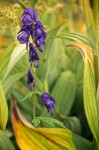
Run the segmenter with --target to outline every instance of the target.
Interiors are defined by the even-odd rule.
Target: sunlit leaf
[[[5,96],[3,88],[1,81],[0,82],[0,128],[1,130],[5,130],[8,118],[8,110],[7,103],[5,97]]]
[[[8,137],[7,137],[5,133],[0,130],[0,150],[15,150],[15,149],[12,143]]]
[[[8,75],[15,65],[24,55],[27,51],[26,49],[25,51],[25,45],[24,45],[20,44],[22,45],[18,45],[13,51],[11,55],[11,56],[8,66],[7,70],[3,78],[3,82],[5,80]]]
[[[87,36],[84,35],[79,33],[64,33],[55,37],[58,38],[65,38],[66,40],[66,38],[74,41],[83,42],[89,45],[90,45],[90,41]]]
[[[94,74],[93,63],[93,55],[91,47],[88,46],[88,45],[78,42],[76,42],[71,44],[68,46],[72,46],[78,49],[78,50],[81,54],[84,60],[84,107],[88,123],[91,130],[97,142],[98,142],[99,138],[99,136],[98,117],[97,112],[96,99],[95,82]]]
[[[16,44],[14,43],[12,44],[8,47],[7,47],[2,55],[0,55],[0,78],[2,79],[4,76],[4,72],[5,74],[6,70],[10,57],[11,53],[13,50]]]
[[[34,149],[39,150],[43,149],[42,150],[50,149],[48,150],[66,150],[75,150],[75,148],[72,142],[72,135],[70,131],[66,129],[56,128],[58,129],[52,128],[51,129],[45,128],[35,128],[28,122],[27,121],[24,117],[20,112],[18,108],[17,107],[16,102],[14,105],[14,108],[12,112],[11,118],[13,127],[16,140],[21,150],[32,150]]]

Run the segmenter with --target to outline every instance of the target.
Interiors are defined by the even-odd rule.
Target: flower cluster
[[[44,93],[43,93],[41,97],[42,99],[42,101],[45,106],[48,110],[48,111],[52,111],[55,107],[55,101],[53,97],[51,96],[46,92]]]
[[[31,71],[31,67],[33,62],[34,62],[34,66],[37,68],[38,68],[38,64],[39,58],[37,51],[37,49],[41,52],[43,52],[42,47],[43,46],[45,45],[46,33],[44,29],[44,27],[40,21],[39,22],[38,17],[36,9],[32,10],[31,8],[26,8],[23,13],[22,16],[22,21],[23,25],[18,33],[18,37],[17,37],[21,44],[26,44],[26,49],[28,50],[29,48],[29,61],[31,64],[29,69],[28,70],[28,81],[27,79],[28,84],[32,89],[33,90],[35,86],[35,80]],[[49,94],[45,92],[45,93],[42,94],[42,101],[45,106],[48,110],[48,111],[52,111],[55,107],[55,101]],[[30,41],[32,38],[32,42]]]
[[[43,51],[41,47],[45,45],[46,33],[44,30],[44,26],[42,24],[38,19],[37,11],[36,9],[32,10],[31,8],[27,8],[23,11],[25,12],[22,14],[23,19],[22,17],[22,21],[23,25],[18,33],[18,40],[19,40],[21,44],[26,44],[26,49],[28,50],[29,47],[29,60],[31,63],[34,62],[34,66],[37,67],[38,67],[38,61],[39,59],[38,54],[36,50],[37,49],[41,52]],[[30,37],[33,41],[34,42],[30,42]]]

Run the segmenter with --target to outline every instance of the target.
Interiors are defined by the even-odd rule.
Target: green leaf
[[[74,41],[83,42],[89,45],[90,45],[90,39],[88,39],[88,37],[82,34],[78,33],[63,33],[63,34],[56,36],[56,38],[60,38],[69,39]]]
[[[81,132],[81,124],[79,118],[78,118],[75,116],[71,117],[66,117],[62,119],[62,121],[66,127],[72,131],[74,133],[80,134]]]
[[[74,101],[76,90],[76,83],[75,74],[73,72],[69,71],[64,71],[66,72],[63,72],[55,85],[55,86],[52,91],[52,94],[56,101],[56,108],[59,109],[60,112],[65,115],[65,116],[69,113]]]
[[[84,107],[87,120],[90,128],[96,141],[97,141],[98,144],[99,140],[99,134],[98,117],[97,106],[96,99],[95,82],[94,74],[93,59],[93,55],[91,47],[90,47],[87,45],[79,42],[75,42],[69,45],[72,46],[78,49],[82,56],[84,60],[84,94],[83,92],[84,98]]]
[[[86,139],[81,137],[82,136],[79,136],[75,134],[73,134],[73,139],[76,149],[77,150],[92,150],[91,147],[92,147],[92,143]]]
[[[33,123],[36,123],[37,127],[39,125],[41,121],[45,123],[46,124],[50,125],[51,127],[55,127],[55,124],[63,128],[66,128],[62,122],[56,119],[47,117],[38,117],[34,119],[33,122]],[[36,124],[34,124],[34,125],[35,125]]]
[[[5,96],[3,88],[1,81],[0,82],[0,128],[1,130],[5,130],[8,118],[8,110],[7,103],[5,97]]]
[[[24,55],[27,51],[25,49],[25,45],[20,44],[19,46],[18,44],[17,48],[16,46],[11,55],[11,56],[8,66],[8,67],[4,76],[2,80],[4,83],[4,81],[8,75],[15,65]]]
[[[7,67],[10,57],[11,53],[13,50],[15,46],[15,43],[11,44],[7,49],[6,48],[3,54],[1,55],[0,56],[0,79],[2,79],[3,78],[6,71]]]
[[[34,150],[32,149],[41,150],[48,150],[46,149],[53,150],[75,150],[74,143],[73,145],[72,139],[72,135],[70,130],[59,128],[34,128],[24,117],[20,112],[15,102],[14,107],[11,116],[12,124],[15,136],[17,143],[21,150]]]
[[[0,150],[15,150],[15,149],[12,143],[8,137],[7,137],[5,133],[0,130]]]
[[[24,76],[26,73],[27,72],[19,72],[21,73],[16,73],[9,75],[5,81],[4,80],[3,86],[6,94],[8,91],[14,83]]]
[[[28,99],[31,99],[34,94],[34,92],[29,92],[24,98],[20,100],[21,101],[19,102],[24,101]]]
[[[38,126],[40,123],[40,117],[36,118],[31,122],[33,123],[35,127],[39,127]]]

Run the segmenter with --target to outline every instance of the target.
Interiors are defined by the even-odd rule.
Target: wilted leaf
[[[88,45],[78,42],[76,42],[71,44],[68,46],[72,46],[78,49],[82,56],[84,60],[84,107],[88,123],[91,130],[97,142],[98,142],[99,138],[99,136],[98,117],[97,112],[96,99],[95,82],[94,74],[93,63],[93,55],[91,47],[88,46]]]
[[[3,92],[3,87],[1,81],[0,82],[0,126],[1,130],[5,130],[6,124],[7,124],[8,116],[8,110],[7,103],[5,97],[4,90]]]
[[[15,150],[15,149],[9,138],[7,137],[5,133],[0,130],[0,150]]]
[[[72,142],[72,135],[70,131],[65,129],[57,128],[58,129],[52,128],[51,129],[45,128],[35,128],[28,122],[27,121],[24,117],[20,112],[18,108],[17,107],[16,102],[14,105],[14,108],[12,112],[11,118],[14,131],[16,139],[17,142],[21,150],[34,150],[32,149],[41,150],[48,150],[46,149],[53,150],[75,150],[74,146]]]

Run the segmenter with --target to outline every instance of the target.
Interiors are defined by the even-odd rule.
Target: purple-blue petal
[[[38,18],[37,11],[35,8],[33,11],[33,18],[34,22],[36,22]]]
[[[44,29],[44,27],[42,23],[38,20],[37,19],[36,23],[35,27],[37,28],[35,29],[40,28]]]
[[[36,44],[40,46],[44,46],[45,44],[45,42],[43,38],[41,38],[37,40],[36,43]]]
[[[27,80],[28,84],[34,84],[34,78],[32,73],[29,67],[28,72],[28,82]]]
[[[29,54],[29,61],[31,62],[35,61],[34,65],[37,67],[38,65],[38,61],[36,60],[39,60],[38,54],[35,48],[31,42],[29,45],[30,49]],[[37,62],[36,63],[36,61],[37,61]]]
[[[52,111],[55,107],[55,101],[52,96],[48,95],[50,94],[46,92],[44,93],[43,93],[41,97],[42,99],[42,101],[45,106],[48,110],[48,111]]]
[[[42,30],[39,28],[35,30],[34,35],[34,36],[36,39],[40,37],[42,33]]]
[[[31,26],[23,25],[18,33],[23,32],[21,31],[25,31],[28,36],[28,38],[31,34],[32,30]]]
[[[25,25],[29,25],[29,26],[33,24],[33,21],[30,15],[25,15],[22,19],[23,24]]]
[[[28,37],[26,33],[24,32],[22,32],[22,33],[17,36],[19,37],[17,37],[21,44],[27,43],[28,41]]]
[[[33,20],[33,12],[31,8],[26,8],[23,13],[22,15],[24,15],[29,14]]]
[[[55,107],[55,101],[52,99],[46,102],[46,106],[48,110],[48,111],[52,111]]]
[[[34,60],[34,65],[37,69],[38,67],[38,60]]]
[[[38,45],[36,45],[36,46],[40,52],[43,52],[42,48]]]

